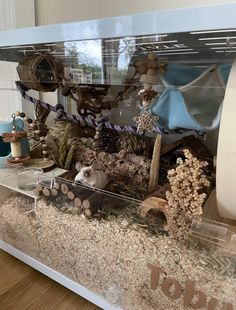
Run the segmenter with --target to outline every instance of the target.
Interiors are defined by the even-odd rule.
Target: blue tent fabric
[[[170,85],[177,86],[182,86],[189,83],[195,79],[205,71],[207,69],[204,67],[196,67],[184,64],[170,63],[167,67],[165,72],[163,76],[165,81]],[[228,78],[231,67],[231,64],[222,64],[218,66],[225,84],[227,83]]]
[[[158,105],[154,104],[151,109],[152,114],[160,116],[159,117],[158,123],[163,127],[171,130],[179,128],[184,128],[191,129],[199,131],[202,131],[202,127],[198,125],[188,112],[185,104],[184,99],[180,91],[173,86],[168,86],[162,94],[158,101]]]
[[[205,69],[191,66],[182,64],[170,63],[167,67],[163,77],[166,82],[170,85],[177,86],[182,86],[189,83],[198,77]]]
[[[220,117],[225,89],[225,84],[224,82],[227,78],[230,67],[224,66],[221,70],[215,64],[202,71],[195,68],[191,71],[189,67],[180,65],[180,70],[177,70],[179,65],[168,65],[169,68],[165,76],[169,79],[168,81],[164,80],[164,84],[166,87],[162,94],[152,104],[149,111],[154,115],[158,115],[159,117],[158,123],[166,129],[171,130],[182,128],[200,131],[208,131],[216,129],[220,123]],[[182,86],[178,86],[169,84],[170,79],[172,83],[180,85],[190,80],[190,82]],[[187,72],[186,75],[182,75],[181,72]],[[172,74],[171,76],[171,71],[173,68]],[[223,77],[221,72],[225,75]]]

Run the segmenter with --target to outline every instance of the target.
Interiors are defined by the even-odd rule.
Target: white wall
[[[35,25],[35,9],[34,0],[14,0],[15,4],[16,16],[16,28],[18,28],[31,27]]]
[[[0,121],[5,120],[10,118],[11,114],[17,110],[22,110],[22,102],[20,93],[16,90],[15,81],[19,79],[16,69],[17,63],[2,61],[0,61]],[[35,25],[35,19],[34,0],[0,0],[0,31],[8,30],[18,28],[33,26]]]
[[[14,0],[0,0],[0,31],[2,31],[15,28],[16,23],[16,19],[15,4]]]
[[[112,16],[116,16],[147,11],[168,9],[188,7],[206,5],[235,2],[235,1],[211,0],[140,0],[35,0],[36,21],[36,25],[43,25],[82,20]]]
[[[34,0],[0,0],[0,31],[8,30],[16,28],[30,27],[35,25],[35,17]]]

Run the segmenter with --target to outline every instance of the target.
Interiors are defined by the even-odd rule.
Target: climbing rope
[[[76,115],[70,114],[65,111],[63,105],[58,103],[54,106],[37,99],[27,94],[23,84],[19,81],[17,81],[16,84],[17,89],[19,90],[23,98],[28,101],[41,106],[44,108],[57,114],[57,118],[60,119],[64,117],[72,121],[80,124],[84,126],[86,125],[92,127],[101,128],[105,127],[114,130],[119,131],[123,131],[137,133],[137,127],[128,125],[118,125],[110,122],[108,118],[102,115],[98,120],[90,116]],[[186,129],[166,130],[164,127],[156,126],[153,131],[159,134],[179,134],[184,133],[188,131],[193,131]],[[200,135],[204,134],[201,132],[196,132]]]

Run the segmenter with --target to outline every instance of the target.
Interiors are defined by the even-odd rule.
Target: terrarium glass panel
[[[11,76],[2,73],[0,81],[0,94],[4,98],[0,115],[1,142],[6,144],[0,162],[0,192],[2,196],[0,208],[0,238],[10,245],[105,298],[109,303],[128,310],[171,309],[233,309],[236,305],[235,261],[233,223],[225,225],[217,210],[215,186],[216,180],[216,159],[219,129],[226,87],[234,57],[235,30],[226,30],[185,33],[157,34],[99,39],[0,47],[0,60],[13,71]],[[28,181],[22,177],[21,171],[26,171],[31,180],[30,188],[20,186]],[[14,189],[4,197],[4,186]],[[40,171],[37,175],[29,171]]]

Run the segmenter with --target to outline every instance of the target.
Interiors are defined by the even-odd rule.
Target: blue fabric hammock
[[[165,89],[161,94],[152,104],[149,111],[154,115],[158,115],[159,117],[158,123],[166,129],[171,130],[181,128],[203,131],[210,131],[219,127],[224,96],[226,84],[230,69],[230,65],[226,65],[220,66],[212,65],[205,69],[183,65],[175,64],[169,64],[164,76],[161,80]]]

